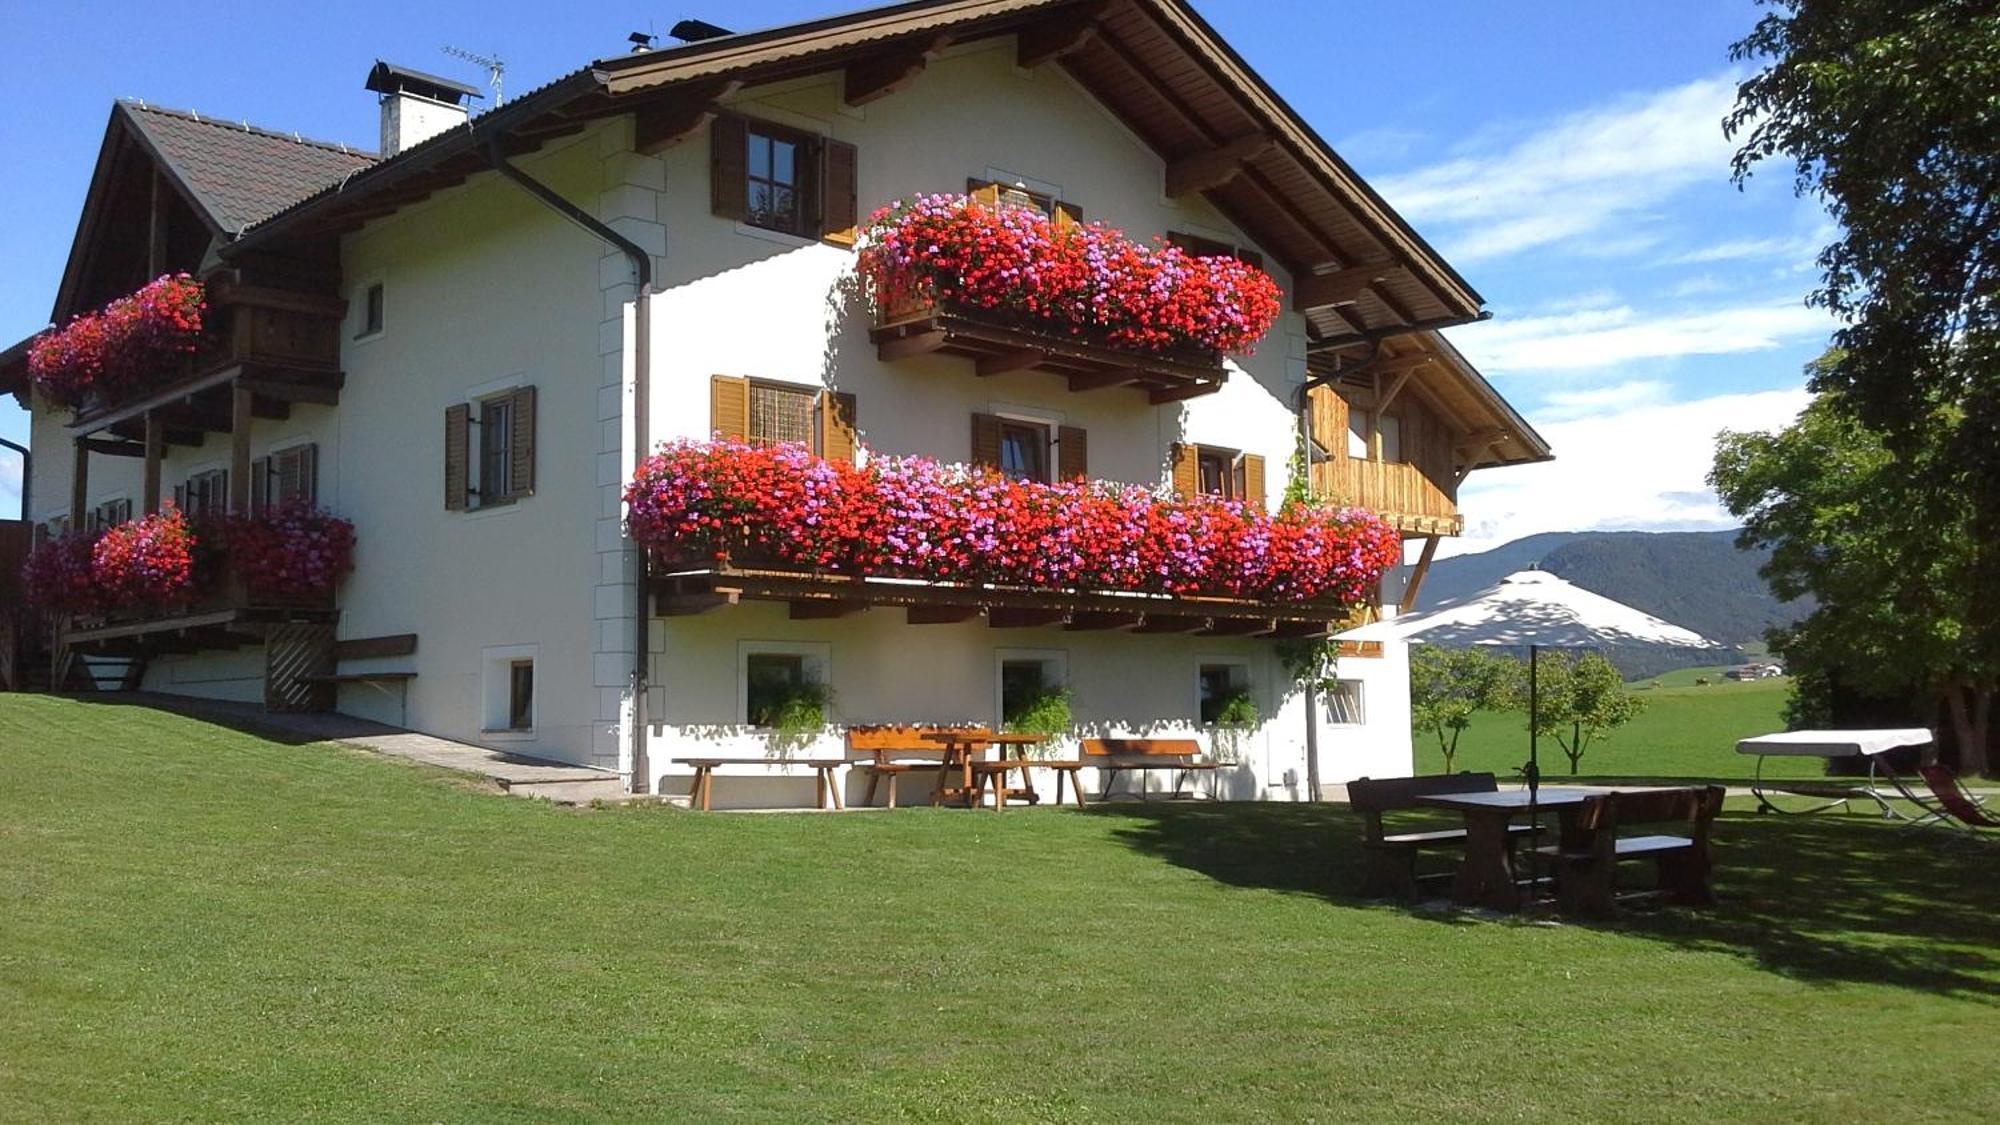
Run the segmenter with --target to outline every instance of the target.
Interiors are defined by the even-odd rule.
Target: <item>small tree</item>
[[[1457,745],[1473,714],[1482,710],[1502,710],[1516,705],[1521,666],[1517,661],[1476,648],[1453,649],[1421,644],[1411,650],[1411,718],[1413,731],[1429,731],[1436,736],[1444,761],[1444,772],[1453,772]]]
[[[1627,691],[1615,667],[1599,653],[1585,653],[1572,657],[1559,653],[1544,653],[1538,660],[1535,712],[1531,719],[1534,733],[1553,736],[1568,760],[1570,775],[1578,774],[1580,761],[1587,749],[1614,729],[1630,721],[1644,709],[1645,701]]]

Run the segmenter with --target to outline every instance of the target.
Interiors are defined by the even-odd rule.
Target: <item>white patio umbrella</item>
[[[1474,595],[1448,602],[1426,612],[1387,619],[1340,633],[1337,639],[1528,648],[1530,668],[1530,759],[1524,772],[1528,783],[1531,830],[1538,830],[1535,801],[1539,788],[1538,733],[1532,720],[1538,701],[1537,653],[1541,647],[1600,648],[1639,645],[1660,645],[1691,648],[1723,647],[1696,633],[1574,585],[1549,572],[1531,569],[1514,573]],[[1534,858],[1530,852],[1532,882]]]
[[[1531,569],[1514,573],[1474,595],[1448,602],[1428,611],[1384,620],[1339,633],[1337,639],[1527,648],[1530,658],[1530,716],[1537,696],[1536,655],[1540,648],[1598,648],[1643,645],[1707,648],[1723,647],[1703,636],[1606,597],[1584,590],[1549,572]],[[1526,772],[1531,791],[1539,787],[1537,739],[1530,723],[1530,763]]]

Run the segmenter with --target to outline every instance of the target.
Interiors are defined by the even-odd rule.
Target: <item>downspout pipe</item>
[[[1317,661],[1306,676],[1302,685],[1306,715],[1305,739],[1307,774],[1307,802],[1318,802],[1321,798],[1317,720],[1319,706],[1317,688],[1320,668]],[[1310,394],[1314,384],[1309,380],[1298,392],[1298,431],[1300,439],[1302,465],[1308,496],[1312,495],[1312,477],[1314,438],[1311,425]]]
[[[633,370],[633,444],[635,461],[644,457],[649,446],[648,393],[650,367],[651,315],[650,299],[654,284],[652,258],[642,247],[508,161],[497,136],[487,139],[486,158],[492,169],[576,225],[622,252],[630,260],[638,290],[634,316]],[[627,783],[629,792],[644,794],[651,788],[646,760],[645,709],[648,686],[649,618],[644,564],[641,559],[634,570],[635,623],[631,674],[631,717],[627,735],[631,773]]]

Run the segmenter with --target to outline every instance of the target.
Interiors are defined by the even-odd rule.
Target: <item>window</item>
[[[1234,500],[1244,499],[1246,495],[1245,480],[1245,468],[1242,457],[1233,451],[1204,446],[1198,448],[1197,461],[1199,488],[1201,493]]]
[[[1060,228],[1082,222],[1082,210],[1076,204],[1061,200],[1051,191],[1036,190],[1020,182],[1008,182],[974,177],[967,180],[967,192],[974,198],[991,206],[1031,210],[1055,221]]]
[[[777,725],[780,717],[790,704],[807,686],[804,656],[795,654],[753,653],[746,658],[746,720],[751,726],[768,727]]]
[[[855,146],[800,129],[723,113],[711,122],[711,211],[754,227],[852,246],[858,217],[858,158]]]
[[[534,670],[538,655],[537,645],[490,646],[481,650],[481,730],[485,737],[500,741],[524,741],[534,739],[538,721]]]
[[[514,404],[510,395],[481,400],[478,424],[478,478],[477,491],[481,506],[504,502],[513,498],[510,482],[514,412]]]
[[[751,123],[747,132],[746,221],[752,225],[803,236],[808,233],[807,203],[812,187],[808,171],[811,141],[802,134],[761,123]]]
[[[820,395],[812,390],[752,380],[749,384],[749,408],[747,438],[753,444],[764,445],[794,443],[817,449],[815,438],[815,407]]]
[[[1384,413],[1377,416],[1377,425],[1381,451],[1381,460],[1388,462],[1402,462],[1402,455],[1400,437],[1400,420],[1396,415]]]
[[[1347,725],[1358,725],[1365,722],[1364,698],[1364,683],[1358,680],[1339,680],[1325,693],[1325,707],[1332,723]]]
[[[446,507],[449,511],[505,505],[535,492],[536,388],[528,385],[447,407],[444,458]],[[476,442],[470,433],[477,428]]]
[[[189,516],[197,516],[223,513],[228,508],[228,470],[216,469],[193,474],[176,492],[176,505]]]
[[[1262,269],[1263,255],[1252,249],[1190,233],[1170,231],[1166,236],[1167,242],[1177,247],[1187,254],[1198,257],[1232,257],[1248,265]]]
[[[95,507],[88,515],[88,528],[92,531],[102,530],[130,521],[132,517],[131,500],[122,498],[103,502]]]
[[[528,731],[534,728],[534,660],[514,660],[509,663],[508,719],[507,729],[514,731]]]
[[[380,333],[384,327],[385,303],[385,292],[383,283],[375,282],[366,287],[363,294],[360,323],[356,338],[365,338]]]
[[[997,699],[1000,722],[1004,729],[1031,729],[1046,733],[1049,726],[1067,726],[1066,718],[1069,708],[1066,677],[1066,654],[1057,650],[1042,651],[1001,649],[997,651]]]
[[[999,424],[999,453],[998,466],[1001,473],[1011,479],[1027,481],[1046,481],[1050,479],[1048,472],[1049,427],[1042,424],[1004,419]]]
[[[1214,725],[1228,719],[1235,721],[1240,717],[1242,704],[1238,700],[1247,701],[1249,690],[1249,669],[1246,664],[1230,662],[1204,663],[1198,667],[1198,713],[1202,725]]]
[[[293,504],[309,506],[317,505],[317,466],[316,445],[308,443],[281,450],[253,462],[251,470],[251,504],[253,513]]]
[[[740,642],[738,649],[738,660],[740,721],[751,727],[790,730],[818,727],[828,719],[827,661],[830,647],[823,643],[771,642]]]

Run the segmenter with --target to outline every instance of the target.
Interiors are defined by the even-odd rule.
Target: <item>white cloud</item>
[[[1536,532],[1578,530],[1703,530],[1736,526],[1704,482],[1712,463],[1715,437],[1720,430],[1769,430],[1789,424],[1810,399],[1804,388],[1728,395],[1674,403],[1644,401],[1654,385],[1632,384],[1602,395],[1604,409],[1537,427],[1552,446],[1557,460],[1541,464],[1480,470],[1469,477],[1459,497],[1467,522],[1465,535],[1440,543],[1441,554],[1457,554],[1484,550]]]
[[[1810,264],[1831,237],[1829,230],[1814,235],[1799,237],[1774,237],[1730,240],[1695,249],[1663,260],[1660,265],[1691,265],[1779,258],[1801,260]]]
[[[1535,412],[1537,419],[1557,422],[1584,417],[1596,416],[1664,403],[1670,397],[1668,385],[1660,381],[1640,380],[1607,387],[1557,392],[1547,395]]]
[[[1826,312],[1789,301],[1777,304],[1759,304],[1644,315],[1627,306],[1491,322],[1449,332],[1452,341],[1485,372],[1567,371],[1605,370],[1636,361],[1760,351],[1831,332],[1835,323]]]
[[[1736,79],[1720,75],[1568,115],[1508,144],[1486,144],[1474,152],[1416,172],[1379,179],[1378,188],[1398,210],[1418,221],[1439,224],[1448,256],[1461,262],[1492,258],[1559,243],[1575,243],[1580,250],[1609,240],[1619,252],[1631,252],[1658,240],[1630,226],[1649,217],[1660,204],[1694,184],[1723,181],[1732,149],[1719,124],[1735,100]]]

